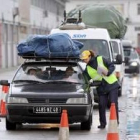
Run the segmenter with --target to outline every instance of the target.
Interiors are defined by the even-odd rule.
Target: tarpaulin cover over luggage
[[[105,29],[107,29],[109,33],[111,38],[123,38],[126,32],[127,27],[124,19],[118,10],[116,10],[113,6],[100,4],[95,4],[97,5],[86,5],[80,6],[72,10],[68,13],[68,17],[76,17],[77,19],[79,12],[80,9],[81,11],[82,20],[87,26],[91,27],[107,28]]]
[[[29,37],[26,41],[22,42],[17,46],[18,54],[18,55],[23,56],[39,56],[48,58],[53,57],[79,57],[80,53],[80,49],[83,47],[83,43],[82,43],[78,41],[73,41],[68,34],[64,33],[55,33],[57,34],[47,35],[34,35]]]

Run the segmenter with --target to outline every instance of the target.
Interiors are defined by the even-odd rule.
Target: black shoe
[[[104,129],[105,127],[105,125],[99,125],[98,128],[100,129]]]

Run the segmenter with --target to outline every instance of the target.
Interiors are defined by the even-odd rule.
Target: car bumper
[[[7,118],[10,122],[17,123],[60,123],[61,115],[63,109],[67,110],[68,114],[69,123],[80,122],[88,120],[90,113],[91,115],[92,109],[92,105],[76,105],[78,106],[73,105],[65,106],[67,105],[60,106],[61,108],[61,112],[59,113],[33,113],[33,109],[34,105],[30,106],[24,105],[7,105]]]
[[[126,66],[125,71],[125,73],[139,73],[139,65],[137,66]]]

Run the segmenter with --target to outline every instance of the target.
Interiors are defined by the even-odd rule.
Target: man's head
[[[66,76],[72,76],[72,75],[74,72],[73,68],[70,66],[69,65],[66,69]]]
[[[37,71],[38,70],[32,68],[28,70],[27,73],[27,74],[31,75],[35,75]]]
[[[80,58],[80,59],[86,63],[88,63],[90,61],[91,57],[94,57],[95,55],[95,53],[93,51],[89,50],[84,50],[81,55]]]
[[[84,50],[86,51],[83,51],[80,57],[80,59],[86,63],[88,63],[91,57],[91,54],[89,50]]]

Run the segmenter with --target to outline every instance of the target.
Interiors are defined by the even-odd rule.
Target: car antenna
[[[79,18],[78,22],[81,23],[82,21],[81,14],[81,10],[79,10]]]
[[[64,10],[64,24],[66,21],[66,10]]]

